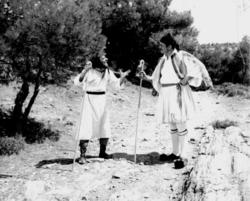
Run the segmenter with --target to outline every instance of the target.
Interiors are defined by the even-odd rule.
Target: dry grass
[[[217,120],[213,122],[212,123],[213,128],[216,129],[224,129],[231,126],[236,126],[239,124],[235,121],[231,121],[233,120],[224,119],[226,120]]]
[[[8,155],[17,154],[22,150],[24,149],[24,145],[25,143],[23,138],[21,137],[17,138],[11,137],[0,137],[0,155]]]
[[[224,83],[221,85],[219,85],[215,87],[217,93],[229,96],[229,97],[233,97],[238,96],[250,99],[250,86],[247,86],[239,84],[228,83]]]

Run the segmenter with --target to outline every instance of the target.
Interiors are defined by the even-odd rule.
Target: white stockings
[[[173,154],[183,157],[184,152],[185,138],[186,134],[187,136],[188,130],[187,132],[186,122],[182,123],[171,123],[170,126],[170,130],[172,141],[172,150]]]

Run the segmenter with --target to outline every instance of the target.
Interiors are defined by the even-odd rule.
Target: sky
[[[170,7],[171,10],[175,10],[179,12],[183,11],[190,10],[194,20],[193,26],[197,28],[199,32],[198,39],[199,43],[216,43],[233,42],[237,42],[241,40],[243,36],[248,35],[250,36],[250,0],[173,0]]]

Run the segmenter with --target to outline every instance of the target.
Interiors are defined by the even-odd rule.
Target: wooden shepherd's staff
[[[144,72],[145,65],[143,64],[145,64],[144,60],[140,60],[140,62],[138,66],[138,73],[139,71],[138,75],[140,78],[139,96],[137,111],[136,126],[135,142],[134,149],[134,161],[136,164],[136,159],[137,143],[138,129],[138,125],[139,113],[141,102],[141,95],[142,81],[143,79],[141,75],[140,74]]]

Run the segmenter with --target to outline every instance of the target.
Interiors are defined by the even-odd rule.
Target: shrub
[[[8,155],[17,154],[22,150],[24,149],[24,139],[20,137],[19,138],[9,137],[0,137],[0,155]]]
[[[217,86],[216,87],[217,93],[220,94],[226,95],[230,97],[239,96],[243,97],[248,98],[250,97],[250,90],[248,86],[245,86],[240,84],[226,83],[221,84],[223,85]]]
[[[231,126],[237,126],[238,123],[234,121],[226,119],[227,120],[217,120],[212,123],[213,128],[216,129],[224,129]]]

